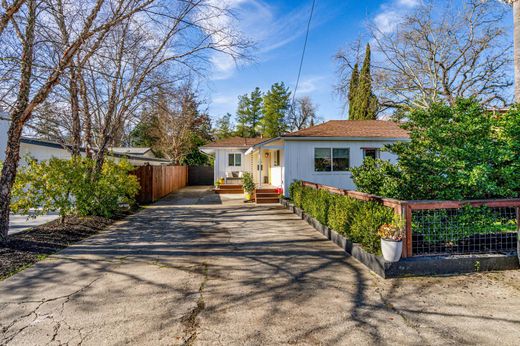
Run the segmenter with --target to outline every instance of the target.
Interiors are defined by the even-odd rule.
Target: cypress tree
[[[354,111],[351,118],[353,120],[375,119],[378,117],[376,116],[378,104],[376,96],[373,93],[371,84],[372,82],[370,69],[371,57],[370,45],[367,43],[364,60],[359,77],[358,88],[354,95],[353,103],[354,105]]]
[[[355,112],[356,112],[354,100],[356,99],[356,94],[358,90],[359,84],[359,72],[358,63],[356,63],[352,72],[351,79],[350,79],[348,96],[349,106],[349,119],[353,119]]]

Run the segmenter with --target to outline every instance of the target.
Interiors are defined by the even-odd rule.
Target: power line
[[[306,32],[303,49],[301,57],[296,83],[292,99],[291,106],[291,111],[294,115],[295,96],[298,88],[301,75],[304,58],[306,50],[309,33],[310,29],[310,25],[313,15],[316,0],[313,0],[312,3],[309,19],[307,23]]]

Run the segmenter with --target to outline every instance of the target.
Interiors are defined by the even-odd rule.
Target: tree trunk
[[[520,103],[520,1],[514,1],[513,4],[514,28],[514,66],[515,96],[515,103]]]
[[[11,192],[16,176],[19,159],[20,141],[24,122],[23,118],[28,106],[31,87],[32,68],[33,64],[34,36],[36,16],[36,2],[33,0],[28,3],[28,12],[25,39],[23,45],[21,57],[20,74],[19,89],[16,103],[10,115],[11,122],[9,130],[4,162],[0,178],[0,241],[6,244],[8,236]]]
[[[22,126],[20,123],[12,121],[8,133],[8,138],[5,158],[0,179],[0,241],[6,244],[8,235],[9,225],[10,204],[11,192],[16,176],[18,163],[19,161],[20,141],[22,130]]]
[[[83,109],[84,123],[84,139],[86,155],[87,158],[93,158],[92,147],[92,116],[90,112],[89,99],[88,100],[87,89],[86,84],[82,74],[83,72],[80,67],[77,72],[77,75],[79,83],[79,92],[81,96],[82,105]]]
[[[77,74],[76,68],[73,64],[70,69],[70,82],[69,86],[70,90],[71,116],[72,122],[72,156],[78,157],[80,156],[81,140],[81,128],[79,110],[78,85]]]

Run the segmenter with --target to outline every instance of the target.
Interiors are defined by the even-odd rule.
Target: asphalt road
[[[8,234],[13,234],[18,233],[49,222],[59,218],[59,215],[55,213],[50,213],[50,214],[33,217],[29,217],[25,215],[21,215],[13,214],[10,215],[9,229]]]
[[[341,251],[303,221],[279,206],[273,205],[260,206],[246,205],[237,199],[221,199],[203,188],[188,188],[112,226],[108,231],[88,239],[0,283],[0,344],[25,345],[63,344],[104,345],[129,344],[148,345],[261,345],[284,344],[312,345],[383,344],[415,345],[420,344],[472,344],[517,345],[520,338],[520,273],[516,271],[434,278],[381,279]]]

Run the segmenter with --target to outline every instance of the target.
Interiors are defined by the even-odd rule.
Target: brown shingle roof
[[[201,147],[202,148],[228,147],[232,148],[236,148],[240,147],[247,148],[265,141],[269,140],[269,138],[252,138],[234,137],[218,140],[207,144]]]
[[[283,137],[350,137],[373,138],[409,138],[408,132],[398,126],[399,124],[391,121],[375,120],[332,120],[325,123],[287,134]]]

